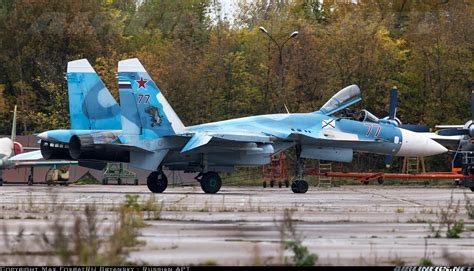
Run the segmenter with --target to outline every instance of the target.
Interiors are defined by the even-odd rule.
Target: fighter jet
[[[43,153],[50,153],[49,159],[55,158],[58,153],[67,154],[68,158],[102,166],[108,161],[129,162],[132,166],[151,171],[147,179],[147,185],[150,191],[158,194],[166,190],[168,182],[162,168],[198,173],[196,177],[205,193],[216,193],[220,190],[222,182],[218,172],[232,172],[236,167],[265,165],[269,163],[272,156],[290,148],[296,147],[296,175],[290,187],[294,193],[305,193],[308,189],[308,184],[303,178],[303,159],[320,159],[332,161],[351,162],[354,152],[365,152],[393,156],[426,156],[439,154],[448,151],[444,147],[427,137],[411,131],[400,128],[396,122],[390,118],[379,119],[366,110],[350,115],[336,117],[336,113],[360,101],[361,95],[359,87],[353,84],[341,90],[317,111],[307,113],[271,114],[246,117],[186,127],[179,118],[162,93],[138,59],[129,59],[118,62],[118,74],[121,116],[121,130],[98,131],[94,130],[55,130],[43,132],[39,136]],[[102,103],[100,94],[94,103]]]
[[[474,119],[474,91],[471,94],[471,119],[464,124],[456,125],[436,125],[437,130],[436,133],[431,133],[427,135],[434,140],[445,146],[453,149],[454,153],[452,164],[452,169],[461,169],[462,174],[466,176],[461,183],[464,186],[470,188],[474,193],[474,125],[473,127]]]
[[[4,182],[2,175],[2,170],[8,169],[19,168],[31,168],[39,166],[53,166],[64,165],[77,164],[77,162],[65,161],[34,161],[42,158],[40,151],[22,152],[26,149],[32,149],[23,147],[21,143],[15,141],[16,139],[16,121],[17,107],[15,104],[13,114],[13,120],[11,137],[0,138],[0,186],[2,186]],[[28,184],[32,184],[33,179],[31,174],[28,181]],[[25,162],[25,160],[33,160],[30,162]]]

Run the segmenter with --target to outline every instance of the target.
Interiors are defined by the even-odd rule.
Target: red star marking
[[[141,76],[140,80],[136,80],[136,81],[138,84],[138,85],[139,90],[142,86],[145,90],[146,88],[146,86],[145,86],[148,81],[149,80],[144,80]]]

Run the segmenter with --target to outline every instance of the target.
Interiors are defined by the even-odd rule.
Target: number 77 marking
[[[150,96],[149,94],[138,94],[138,99],[139,97],[138,103],[140,104],[142,103],[147,104],[149,102]]]
[[[381,126],[377,124],[372,124],[366,123],[363,125],[368,126],[368,130],[366,134],[366,136],[370,136],[371,132],[372,132],[373,128],[376,128],[376,131],[374,137],[378,137],[381,130]]]

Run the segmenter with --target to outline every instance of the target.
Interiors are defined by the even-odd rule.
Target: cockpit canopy
[[[361,95],[359,87],[356,85],[351,85],[341,90],[337,93],[327,102],[323,106],[319,111],[326,115],[330,115],[342,109],[346,108],[355,103],[359,102],[361,99]]]

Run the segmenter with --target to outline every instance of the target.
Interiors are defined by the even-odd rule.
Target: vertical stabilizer
[[[86,130],[121,130],[121,118],[119,106],[102,81],[90,64],[86,59],[81,59],[74,61],[68,62],[67,71],[68,84],[69,104],[71,129]]]
[[[121,104],[122,120],[124,134],[135,135],[140,135],[145,138],[152,138],[183,133],[185,131],[185,127],[162,93],[137,58],[125,60],[120,61],[118,65],[119,88]]]

